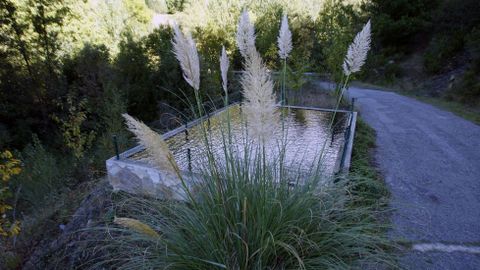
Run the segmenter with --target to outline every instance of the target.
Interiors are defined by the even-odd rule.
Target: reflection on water
[[[343,132],[346,126],[346,114],[338,112],[335,123],[334,135],[329,134],[327,129],[333,113],[320,111],[301,109],[283,109],[285,116],[284,128],[286,145],[285,158],[285,164],[293,170],[309,171],[317,162],[323,147],[325,146],[321,165],[326,174],[332,174],[339,154],[339,150],[344,141]],[[198,170],[206,161],[204,155],[204,141],[200,124],[188,129],[188,133],[180,132],[166,141],[169,147],[182,170]],[[210,145],[220,161],[223,156],[223,139],[222,132],[225,132],[225,119],[227,115],[227,111],[223,111],[203,123],[208,129]],[[244,156],[247,135],[244,122],[241,118],[241,108],[238,104],[228,109],[228,113],[231,120],[232,140],[235,144],[235,150],[238,156]],[[282,129],[279,123],[278,133],[265,145],[268,159],[274,161],[278,160],[280,149],[279,145],[282,138]]]

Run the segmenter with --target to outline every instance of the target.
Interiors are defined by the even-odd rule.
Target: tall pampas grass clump
[[[148,160],[155,166],[161,170],[171,172],[169,173],[177,174],[178,170],[178,166],[166,143],[161,136],[161,135],[151,129],[146,125],[142,122],[125,113],[126,114],[122,114],[126,122],[128,129],[134,134],[141,145],[143,145],[148,156]]]

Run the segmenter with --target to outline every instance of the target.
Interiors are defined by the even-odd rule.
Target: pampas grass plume
[[[247,119],[249,133],[253,135],[254,138],[264,142],[274,134],[278,121],[278,114],[275,100],[276,100],[273,90],[273,83],[263,62],[258,52],[255,49],[251,54],[251,56],[245,60],[245,71],[241,79],[241,83],[245,100],[243,104],[242,109]]]
[[[200,69],[198,53],[197,51],[195,42],[189,33],[186,35],[183,34],[179,28],[175,23],[173,27],[174,31],[174,37],[172,42],[173,46],[173,51],[176,57],[179,62],[183,72],[183,76],[187,83],[191,86],[198,92],[200,85]]]
[[[279,35],[277,41],[278,41],[279,55],[281,59],[286,59],[289,55],[292,49],[292,35],[290,30],[289,29],[287,16],[284,14],[282,18],[280,30]]]
[[[346,56],[344,60],[343,67],[344,74],[348,76],[354,73],[359,71],[365,62],[368,52],[370,48],[371,34],[371,24],[369,20],[360,32],[356,36],[353,41],[350,45]]]
[[[126,114],[122,114],[126,122],[128,128],[136,137],[140,144],[144,146],[148,155],[149,160],[157,167],[162,170],[168,171],[174,173],[178,172],[178,166],[175,161],[173,156],[169,150],[167,145],[161,136],[156,132],[151,129],[146,125],[142,122],[125,113]]]
[[[227,86],[228,84],[227,77],[229,65],[229,60],[224,46],[222,46],[222,51],[220,59],[220,66],[222,81],[222,86],[225,93],[226,95],[227,93]]]
[[[114,217],[114,223],[121,226],[132,230],[138,233],[140,233],[151,237],[158,238],[160,237],[160,235],[148,225],[143,223],[140,221],[135,219],[129,218]]]
[[[244,10],[240,16],[239,21],[237,28],[237,32],[236,36],[237,46],[241,54],[244,58],[248,58],[255,49],[255,32],[253,24],[250,22],[250,18],[247,10]]]

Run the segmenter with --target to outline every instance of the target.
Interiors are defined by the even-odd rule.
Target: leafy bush
[[[103,125],[102,129],[104,131],[96,142],[95,157],[94,162],[97,168],[100,168],[103,172],[105,165],[105,160],[113,156],[116,150],[113,143],[113,138],[115,135],[118,145],[118,150],[121,152],[125,151],[130,145],[128,138],[129,138],[124,129],[124,122],[121,116],[127,109],[126,102],[123,94],[117,88],[112,85],[108,85],[104,93],[104,104],[101,106],[102,110],[101,118]]]
[[[380,43],[382,47],[389,47],[397,51],[403,52],[407,50],[412,43],[415,37],[420,33],[426,33],[431,26],[431,18],[432,12],[439,4],[439,0],[415,0],[411,1],[403,0],[392,0],[388,1],[376,0],[372,0],[363,4],[363,10],[372,15],[372,23],[375,25],[373,34],[375,40]]]
[[[468,54],[469,62],[467,68],[465,72],[453,86],[451,90],[447,92],[446,98],[450,99],[455,100],[460,102],[474,107],[480,105],[480,48],[480,28],[474,28],[470,34],[465,37],[466,41],[466,49]]]
[[[15,220],[11,221],[7,216],[7,211],[11,210],[12,206],[7,203],[7,199],[11,197],[12,195],[9,189],[8,183],[12,176],[17,175],[21,172],[20,164],[19,160],[14,158],[11,152],[7,150],[0,153],[0,241],[2,237],[11,237],[17,235],[20,231],[19,221]]]
[[[348,46],[353,39],[357,26],[358,16],[353,5],[345,4],[339,0],[328,0],[319,15],[319,18],[315,24],[317,33],[317,37],[320,41],[321,51],[320,64],[321,62],[320,70],[331,74],[334,80],[338,82],[343,74],[342,66],[337,64],[342,62],[346,53]]]
[[[174,13],[183,11],[184,7],[187,2],[187,0],[165,0],[168,10],[168,12],[173,14]]]
[[[257,19],[255,23],[256,33],[257,36],[256,43],[258,50],[263,56],[266,63],[268,67],[278,70],[280,66],[278,62],[278,48],[277,42],[278,32],[280,28],[280,23],[284,10],[281,5],[271,5]]]
[[[168,13],[169,9],[168,8],[167,1],[165,0],[146,0],[146,5],[155,12],[158,13]]]
[[[15,189],[20,189],[20,203],[26,208],[41,206],[46,200],[50,200],[55,197],[55,192],[58,192],[60,188],[64,187],[68,184],[64,167],[68,162],[68,160],[64,160],[65,164],[63,164],[57,160],[54,154],[47,151],[35,135],[32,139],[32,143],[25,148],[20,155],[20,159],[22,160],[23,168],[22,173],[15,178],[13,182]]]
[[[445,69],[449,59],[451,59],[463,46],[463,42],[461,37],[457,35],[450,35],[446,36],[437,37],[433,38],[430,44],[424,55],[424,66],[427,71],[428,72],[433,74],[437,73],[443,69]]]
[[[454,85],[454,86],[447,94],[447,98],[458,101],[471,106],[480,106],[480,77],[478,73],[474,68],[469,68],[465,73],[460,79],[460,82]]]
[[[93,130],[84,130],[84,124],[87,119],[87,100],[85,99],[79,101],[74,99],[74,95],[67,95],[65,103],[61,106],[66,106],[67,114],[61,118],[55,115],[51,116],[59,126],[64,145],[71,153],[75,158],[79,159],[83,158],[85,154],[91,147],[96,135]]]
[[[135,41],[130,35],[120,42],[120,52],[115,60],[115,64],[117,72],[116,82],[126,94],[128,102],[128,111],[136,115],[146,121],[153,121],[156,117],[157,107],[157,93],[151,79],[152,67],[150,64],[150,60],[146,52],[144,44],[140,41]]]

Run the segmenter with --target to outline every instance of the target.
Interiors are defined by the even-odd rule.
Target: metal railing
[[[347,157],[347,154],[348,146],[350,143],[350,139],[352,131],[352,124],[354,120],[354,110],[355,98],[352,98],[351,100],[350,115],[348,123],[348,127],[345,129],[344,134],[344,144],[341,157],[340,168],[339,172],[341,172],[343,169],[345,165],[345,161]]]

